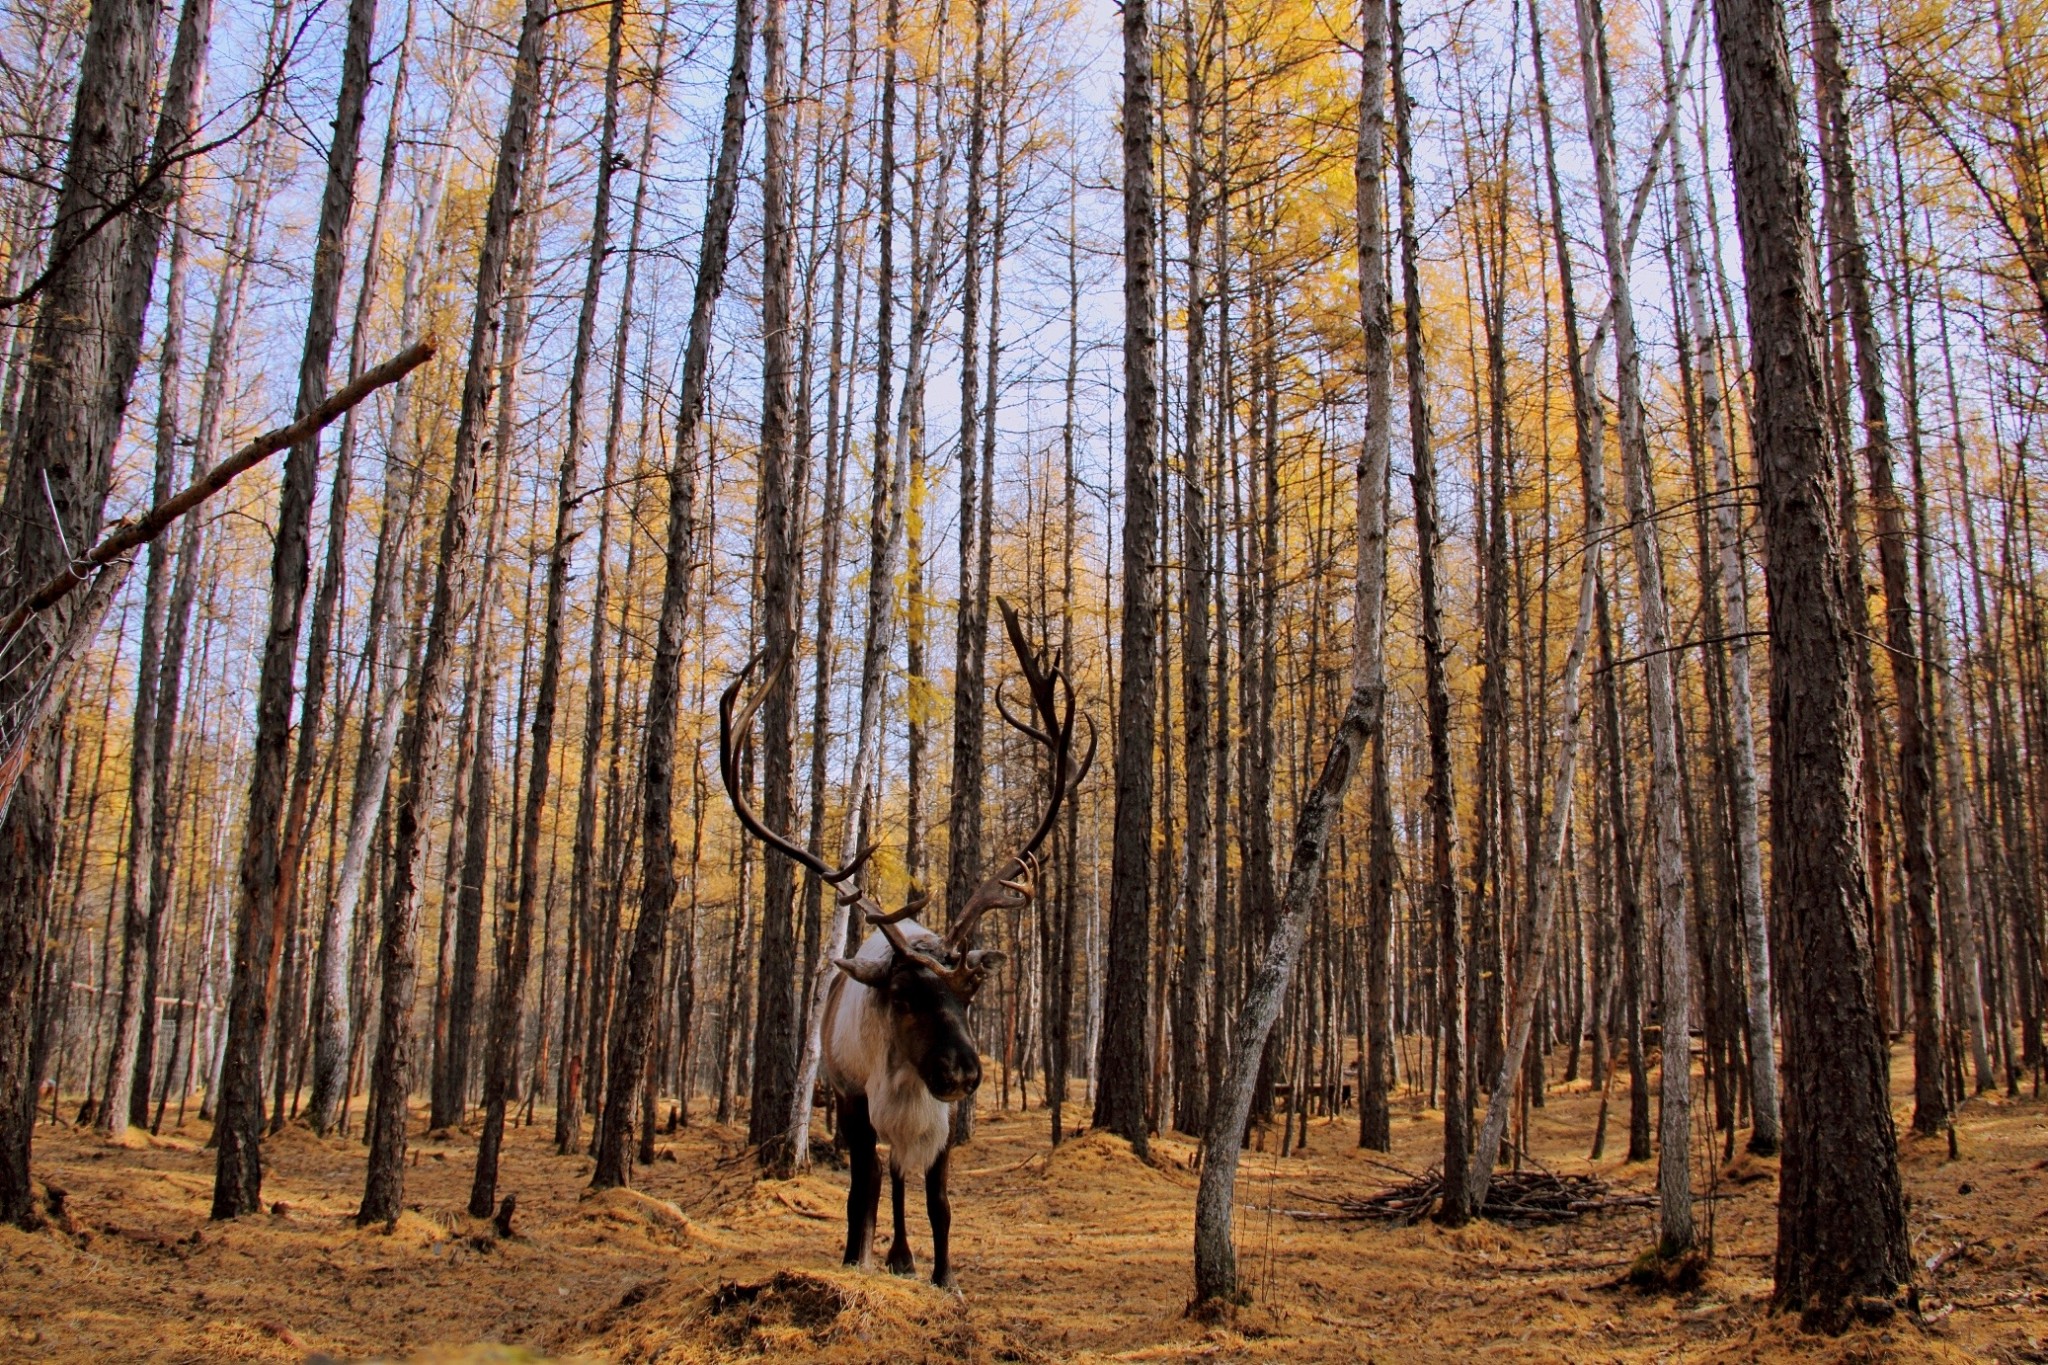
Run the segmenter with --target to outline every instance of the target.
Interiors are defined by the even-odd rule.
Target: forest
[[[0,1358],[207,1360],[2048,1360],[2048,532],[2031,510],[2048,413],[2048,4],[2038,0],[348,0],[0,0]]]

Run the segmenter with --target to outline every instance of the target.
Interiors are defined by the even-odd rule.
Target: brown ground
[[[1651,1239],[1652,1211],[1624,1208],[1546,1230],[1402,1228],[1294,1216],[1399,1178],[1355,1146],[1354,1119],[1315,1124],[1305,1157],[1248,1153],[1240,1193],[1239,1248],[1254,1301],[1225,1324],[1185,1318],[1193,1189],[1188,1144],[1160,1140],[1149,1166],[1108,1136],[1089,1135],[1048,1156],[1044,1116],[984,1112],[977,1141],[955,1156],[955,1269],[965,1297],[839,1265],[845,1173],[828,1169],[789,1183],[749,1184],[738,1131],[700,1127],[662,1141],[663,1159],[640,1173],[641,1191],[583,1199],[590,1162],[552,1156],[543,1126],[516,1131],[507,1149],[505,1186],[520,1196],[513,1241],[463,1217],[474,1139],[416,1139],[406,1194],[414,1209],[393,1233],[354,1228],[362,1148],[293,1131],[266,1146],[271,1214],[224,1225],[206,1220],[213,1165],[199,1128],[124,1148],[63,1127],[37,1130],[36,1174],[67,1191],[73,1233],[0,1231],[0,1359],[212,1360],[413,1357],[435,1360],[1181,1361],[1556,1360],[2048,1361],[2048,1103],[1984,1098],[1965,1107],[1954,1163],[1942,1142],[1905,1144],[1923,1316],[1819,1339],[1767,1314],[1775,1173],[1746,1157],[1717,1179],[1715,1262],[1700,1290],[1669,1298],[1609,1287]],[[1535,1113],[1533,1151],[1554,1170],[1597,1172],[1621,1187],[1648,1188],[1652,1168],[1583,1160],[1597,1099],[1578,1086]],[[1434,1113],[1398,1113],[1394,1161],[1420,1170],[1440,1134]],[[915,1197],[910,1221],[921,1264],[930,1244]]]

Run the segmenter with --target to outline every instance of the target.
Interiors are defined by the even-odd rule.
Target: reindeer
[[[915,1268],[905,1226],[905,1179],[922,1175],[933,1242],[933,1284],[951,1288],[948,1154],[953,1106],[972,1097],[981,1082],[981,1065],[966,1013],[987,974],[1005,959],[1000,951],[974,947],[977,925],[988,912],[1020,909],[1035,896],[1040,850],[1061,808],[1093,763],[1096,731],[1090,719],[1084,756],[1074,763],[1075,693],[1056,652],[1049,658],[1030,644],[1013,608],[999,600],[1005,626],[1031,699],[1029,719],[1013,714],[998,687],[993,698],[1005,721],[1047,750],[1052,791],[1031,836],[980,883],[942,937],[915,920],[929,898],[918,893],[895,912],[885,913],[861,886],[860,874],[875,845],[858,850],[846,865],[833,868],[815,853],[765,825],[748,801],[736,777],[754,714],[789,660],[779,663],[762,689],[734,715],[741,690],[761,658],[757,654],[725,690],[720,700],[720,763],[725,790],[744,828],[764,844],[794,859],[835,889],[841,905],[859,909],[873,929],[856,955],[831,959],[839,974],[830,983],[822,1016],[823,1072],[837,1099],[838,1130],[850,1153],[852,1170],[844,1264],[871,1268],[880,1189],[877,1141],[889,1146],[894,1235],[885,1263],[891,1272],[909,1276]]]

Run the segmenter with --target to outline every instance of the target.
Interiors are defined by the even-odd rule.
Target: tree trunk
[[[1935,896],[1933,748],[1928,719],[1931,700],[1922,687],[1909,572],[1905,509],[1894,480],[1894,456],[1880,347],[1871,299],[1870,271],[1857,202],[1857,180],[1849,143],[1848,82],[1832,0],[1809,0],[1820,105],[1820,148],[1833,259],[1828,264],[1845,293],[1863,430],[1863,450],[1876,517],[1879,568],[1885,595],[1885,646],[1897,699],[1899,812],[1908,923],[1912,937],[1915,1081],[1914,1132],[1927,1136],[1942,1132],[1952,1117],[1942,1074],[1943,990]]]
[[[226,1052],[216,1126],[217,1159],[212,1217],[241,1217],[261,1209],[262,1054],[282,944],[280,934],[297,878],[297,840],[291,837],[285,805],[292,691],[309,560],[310,515],[319,454],[318,434],[296,443],[286,457],[273,553],[271,604],[256,698],[257,722],[241,861]],[[375,26],[376,0],[351,0],[341,83],[315,249],[312,292],[299,376],[298,414],[303,417],[324,400],[354,195],[356,164]]]
[[[401,518],[393,516],[393,498],[408,482],[387,453],[383,519],[373,573],[363,661],[363,744],[359,749],[347,837],[330,894],[325,899],[313,966],[309,1012],[311,1092],[305,1113],[315,1132],[324,1136],[335,1123],[347,1050],[347,939],[354,930],[368,831],[380,806],[398,722],[389,715],[403,708],[389,700],[378,713],[378,664],[390,610],[389,591],[397,569],[395,547],[385,536],[402,538]],[[415,5],[408,0],[380,165],[378,189],[366,238],[365,257],[352,327],[349,378],[358,378],[367,360],[371,316],[382,275],[383,221],[396,173],[400,128],[414,28]],[[330,503],[328,550],[315,600],[312,633],[314,641],[330,638],[345,569],[346,521],[358,424],[353,410],[343,418]],[[375,780],[375,801],[367,801],[365,759],[374,753],[384,756]],[[310,755],[302,735],[300,756],[310,764]],[[409,331],[401,319],[401,336]]]
[[[648,691],[641,763],[641,881],[639,914],[630,954],[626,989],[611,1042],[592,1188],[624,1187],[629,1181],[626,1140],[654,1026],[666,921],[676,890],[672,820],[675,735],[684,629],[688,618],[696,510],[696,436],[706,401],[712,314],[723,285],[739,171],[754,30],[753,0],[735,0],[733,53],[726,86],[719,151],[706,215],[683,366],[681,400],[669,479],[669,519],[665,550],[663,593]]]
[[[1675,679],[1640,382],[1640,366],[1629,279],[1630,266],[1614,179],[1614,136],[1603,8],[1599,0],[1578,0],[1580,58],[1598,192],[1615,339],[1618,426],[1644,650],[1645,685],[1651,744],[1652,869],[1662,953],[1662,1035],[1665,1063],[1661,1070],[1659,1153],[1660,1253],[1671,1257],[1691,1249],[1695,1240],[1690,1192],[1690,944],[1687,928]]]
[[[1775,1286],[1776,1301],[1824,1325],[1844,1324],[1867,1295],[1889,1301],[1912,1273],[1864,914],[1867,896],[1856,809],[1858,750],[1844,568],[1832,486],[1840,453],[1831,446],[1823,394],[1817,270],[1813,242],[1802,227],[1812,216],[1782,0],[1714,0],[1756,374],[1753,420],[1766,540],[1772,664],[1772,753],[1801,759],[1772,764],[1771,818],[1773,955],[1785,1028],[1785,1125]]]
[[[762,94],[765,153],[763,180],[764,256],[762,279],[763,391],[758,468],[760,518],[757,533],[762,557],[760,618],[769,682],[762,712],[763,818],[773,830],[791,829],[795,810],[793,735],[797,670],[782,665],[794,656],[800,547],[790,479],[792,399],[792,260],[790,112],[785,93],[785,0],[762,0],[761,35],[764,58]],[[797,951],[793,915],[795,863],[777,850],[763,849],[763,901],[749,1134],[765,1173],[786,1178],[792,1163],[787,1127],[798,1067]]]
[[[70,140],[49,256],[53,268],[40,300],[25,392],[9,459],[0,529],[0,562],[6,565],[0,600],[16,601],[68,565],[71,547],[97,538],[126,391],[108,384],[122,342],[113,326],[81,325],[80,320],[115,318],[127,233],[87,231],[144,153],[155,50],[156,0],[97,0],[89,14]],[[29,1069],[38,937],[55,859],[56,750],[45,734],[24,751],[20,778],[0,814],[5,873],[0,879],[0,1219],[30,1228],[41,1221],[30,1185],[29,1155],[38,1089]],[[39,629],[7,643],[8,667],[0,678],[0,715],[24,710],[85,598],[74,594],[44,615]]]
[[[413,1078],[413,1002],[416,990],[417,884],[424,850],[427,807],[436,787],[452,657],[454,620],[464,609],[465,587],[459,582],[468,548],[477,493],[477,455],[491,394],[491,378],[515,201],[523,175],[538,90],[547,8],[543,0],[530,0],[524,12],[478,259],[476,299],[429,616],[413,706],[401,739],[401,779],[393,820],[392,876],[381,916],[379,1027],[368,1126],[370,1157],[358,1223],[394,1222],[402,1208],[409,1097]]]
[[[850,160],[852,71],[849,67],[842,95],[833,227],[833,261],[826,427],[825,497],[821,514],[821,541],[815,628],[810,769],[809,847],[822,847],[825,829],[835,618],[843,532],[845,473],[852,406],[847,400],[850,379],[845,356],[846,190]],[[808,1166],[812,1107],[821,1055],[826,997],[837,970],[830,962],[842,946],[824,929],[822,900],[827,888],[815,874],[806,874],[804,890],[810,997],[789,1122],[790,1163],[798,1170]],[[858,334],[860,303],[857,285],[853,328]]]
[[[555,534],[549,550],[541,665],[533,709],[530,769],[525,790],[510,942],[503,947],[493,995],[483,1100],[485,1113],[469,1204],[473,1217],[489,1217],[494,1207],[506,1109],[513,1099],[526,977],[531,958],[534,909],[538,893],[540,828],[548,794],[563,645],[567,585],[582,440],[584,399],[608,245],[624,21],[624,0],[612,0],[607,25],[607,56],[596,184],[583,290],[579,306],[567,398],[568,429],[557,477]],[[658,82],[668,32],[663,24],[652,67]],[[621,310],[630,316],[630,288]],[[600,619],[593,634],[601,636],[604,623]]]
[[[987,0],[975,0],[973,7],[973,48],[961,296],[962,328],[960,381],[958,605],[956,623],[952,769],[948,816],[948,862],[943,918],[950,925],[982,877],[982,854],[987,586],[976,581],[978,530],[983,501],[993,494],[978,484],[975,456],[981,410],[979,348],[984,211],[983,192],[987,142]]]
[[[1177,980],[1173,1048],[1174,1128],[1196,1134],[1209,1107],[1204,1062],[1202,1016],[1209,969],[1204,931],[1210,908],[1213,826],[1209,689],[1211,678],[1212,557],[1207,489],[1210,468],[1204,417],[1208,397],[1205,251],[1209,212],[1206,91],[1207,43],[1199,41],[1192,0],[1183,0],[1181,18],[1187,106],[1187,258],[1186,355],[1181,482],[1182,689],[1186,802],[1186,824],[1183,847],[1181,959]]]
[[[1719,340],[1707,302],[1704,267],[1697,239],[1690,178],[1683,156],[1673,144],[1673,181],[1679,255],[1684,272],[1686,309],[1696,350],[1694,366],[1701,388],[1701,418],[1712,459],[1714,515],[1724,631],[1731,637],[1726,651],[1733,738],[1731,762],[1734,851],[1746,974],[1744,999],[1748,1026],[1752,1130],[1748,1149],[1759,1156],[1776,1155],[1780,1144],[1776,1043],[1763,889],[1749,643],[1751,630],[1740,514],[1729,431],[1729,403],[1721,371]],[[1676,82],[1668,82],[1673,105],[1679,97]]]
[[[1197,1303],[1231,1299],[1239,1293],[1232,1230],[1235,1177],[1267,1040],[1279,1016],[1319,891],[1333,825],[1366,747],[1380,733],[1385,689],[1383,652],[1390,442],[1391,350],[1384,227],[1384,97],[1388,61],[1389,13],[1374,0],[1365,0],[1359,148],[1356,158],[1361,312],[1368,350],[1368,430],[1355,484],[1356,559],[1350,692],[1319,776],[1302,800],[1279,924],[1263,953],[1248,989],[1222,1087],[1213,1098],[1204,1135],[1204,1158],[1196,1205],[1195,1270]],[[1406,94],[1396,75],[1397,112]],[[1403,199],[1408,198],[1403,156]],[[1299,1085],[1292,1105],[1301,1109]]]
[[[1470,1171],[1472,1209],[1482,1211],[1507,1123],[1515,1078],[1523,1067],[1548,966],[1550,931],[1571,818],[1584,708],[1582,674],[1595,611],[1599,573],[1596,553],[1582,559],[1575,626],[1558,691],[1563,703],[1555,760],[1526,917],[1517,934],[1519,947],[1504,1050],[1499,1060]],[[1573,400],[1575,442],[1585,511],[1581,544],[1597,547],[1606,537],[1604,465],[1597,400],[1580,345],[1574,287],[1558,197],[1548,89],[1541,46],[1544,33],[1536,0],[1530,0],[1531,37],[1540,120],[1545,139],[1545,174],[1552,193],[1552,229],[1558,256],[1562,309]]]
[[[1157,651],[1157,345],[1155,308],[1154,85],[1150,0],[1127,0],[1123,8],[1123,258],[1124,280],[1123,400],[1124,412],[1121,645],[1108,951],[1097,1073],[1095,1124],[1126,1138],[1141,1155],[1146,1147],[1146,1035],[1149,997],[1150,875]]]

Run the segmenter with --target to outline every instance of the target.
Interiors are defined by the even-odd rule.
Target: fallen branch
[[[1560,1175],[1542,1171],[1497,1173],[1490,1183],[1486,1204],[1479,1214],[1486,1220],[1516,1226],[1534,1226],[1574,1220],[1587,1213],[1612,1209],[1655,1207],[1653,1195],[1617,1193],[1604,1182],[1590,1175]],[[1322,1198],[1297,1191],[1300,1196],[1336,1206],[1336,1214],[1285,1211],[1296,1218],[1381,1221],[1409,1227],[1430,1214],[1442,1195],[1442,1172],[1433,1166],[1428,1172],[1405,1183],[1369,1195]]]
[[[49,609],[111,562],[158,537],[178,519],[224,489],[232,481],[272,455],[320,431],[376,391],[397,381],[432,357],[436,343],[426,339],[367,372],[293,423],[259,436],[180,491],[135,518],[119,521],[89,550],[19,603],[0,625],[0,642],[10,642],[34,614]]]

